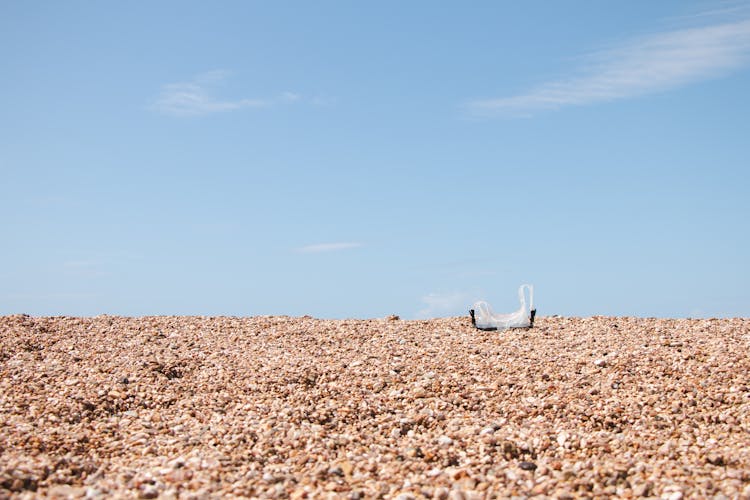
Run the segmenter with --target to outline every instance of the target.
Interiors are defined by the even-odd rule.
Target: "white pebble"
[[[453,439],[447,436],[440,436],[437,441],[440,446],[449,446],[453,443]]]

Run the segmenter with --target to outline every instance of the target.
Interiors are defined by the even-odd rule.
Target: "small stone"
[[[664,490],[661,498],[665,500],[681,500],[683,497],[683,492],[679,487],[675,486],[667,486]]]
[[[350,476],[353,470],[353,465],[348,461],[344,461],[340,463],[340,467],[343,472],[346,476]]]
[[[165,491],[159,496],[160,500],[177,500],[178,496],[178,492],[175,488],[171,488]]]
[[[466,491],[471,491],[475,489],[477,483],[475,479],[470,477],[466,477],[462,479],[461,479],[459,483],[460,487],[461,490]],[[455,483],[454,486],[455,488]]]
[[[104,493],[96,488],[92,487],[87,487],[85,491],[85,498],[96,498],[104,496]]]
[[[81,497],[85,495],[85,490],[82,488],[69,485],[65,484],[58,484],[50,487],[48,491],[48,496],[52,497],[65,498],[77,498]],[[20,489],[14,491],[20,492],[22,490]],[[13,488],[10,489],[13,491]]]
[[[466,498],[463,492],[464,491],[454,489],[450,491],[449,496],[449,500],[465,500]]]
[[[159,490],[153,485],[144,485],[141,489],[139,496],[139,498],[146,499],[151,499],[159,497]]]
[[[449,490],[446,488],[441,486],[441,487],[436,488],[433,494],[433,499],[438,500],[447,500],[449,496]]]
[[[607,364],[606,360],[602,359],[596,359],[594,362],[594,364],[598,367],[603,368],[607,366]]]
[[[445,447],[449,446],[453,443],[453,439],[447,436],[444,435],[439,437],[437,441],[439,445]]]
[[[331,467],[328,471],[329,475],[337,476],[342,478],[345,474],[342,468],[338,466],[334,466],[336,467]]]
[[[650,495],[652,486],[650,482],[644,482],[634,485],[632,489],[633,496],[638,497],[645,497]]]
[[[533,471],[537,469],[537,465],[535,463],[527,461],[523,461],[519,463],[519,467],[523,470],[529,471]]]
[[[411,494],[407,493],[402,493],[395,497],[395,500],[414,500],[415,497]]]
[[[428,396],[428,392],[425,389],[421,388],[417,388],[411,395],[415,398],[424,398]]]

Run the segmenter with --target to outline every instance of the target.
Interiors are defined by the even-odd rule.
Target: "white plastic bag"
[[[536,311],[533,302],[533,285],[524,284],[520,286],[518,291],[520,303],[520,309],[512,313],[506,314],[497,314],[493,313],[488,303],[482,301],[476,302],[470,312],[473,324],[479,329],[486,330],[500,330],[510,328],[528,328],[533,326],[533,322]],[[529,293],[529,302],[527,306],[524,290],[526,289]]]

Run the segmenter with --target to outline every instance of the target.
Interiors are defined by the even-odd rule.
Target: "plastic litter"
[[[475,303],[469,311],[473,325],[480,330],[501,330],[511,328],[532,328],[536,312],[533,301],[533,285],[524,284],[520,286],[518,291],[520,303],[520,309],[512,313],[506,314],[498,314],[494,313],[487,302],[481,301]],[[527,305],[525,294],[526,289],[529,293],[529,301]]]

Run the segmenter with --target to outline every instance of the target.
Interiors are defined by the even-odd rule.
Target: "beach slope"
[[[226,495],[288,498],[473,498],[544,495],[558,498],[588,496],[750,496],[750,319],[538,318],[534,329],[493,332],[475,331],[467,317],[414,321],[391,318],[367,320],[322,320],[306,317],[33,317],[19,315],[0,317],[0,497],[17,496],[184,498]]]

